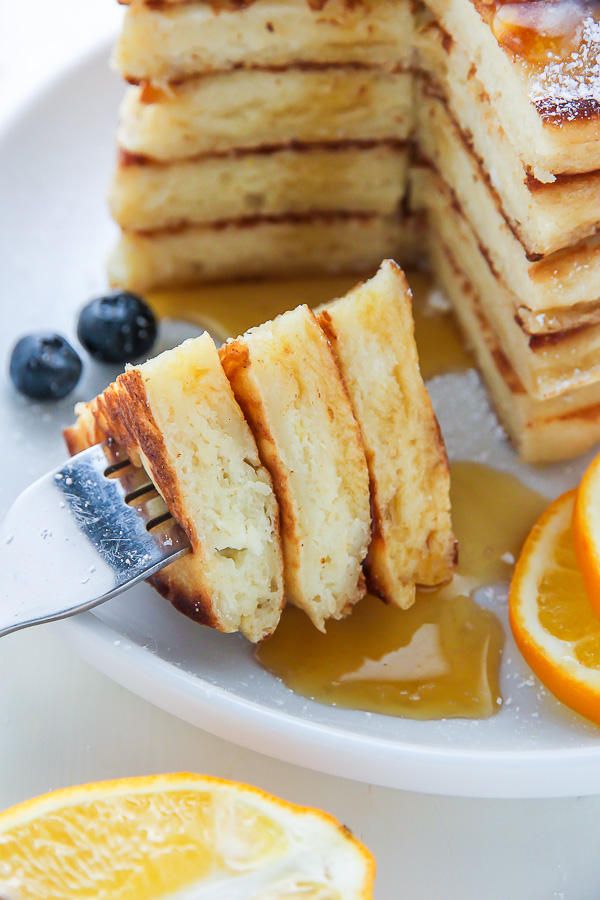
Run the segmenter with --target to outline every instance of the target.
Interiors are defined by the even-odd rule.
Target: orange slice
[[[512,579],[509,607],[511,627],[517,644],[529,666],[556,697],[572,709],[600,725],[600,623],[593,612],[576,558],[571,527],[576,492],[572,491],[555,500],[537,522],[526,541]]]
[[[372,897],[374,863],[370,853],[337,822],[324,813],[286,803],[252,787],[196,775],[180,774],[126,779],[61,790],[24,803],[0,814],[0,897],[22,900],[79,900],[94,897],[109,897],[113,900],[155,900],[159,898],[226,898],[230,900],[364,900]]]
[[[595,458],[585,473],[577,494],[572,524],[575,549],[579,566],[585,582],[589,599],[596,615],[600,620],[600,455]]]

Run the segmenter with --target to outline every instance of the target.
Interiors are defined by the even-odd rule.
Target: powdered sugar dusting
[[[558,118],[564,120],[571,120],[600,112],[600,23],[590,16],[583,20],[581,38],[578,49],[562,60],[554,58],[538,72],[531,86],[529,97],[543,117],[549,119]]]

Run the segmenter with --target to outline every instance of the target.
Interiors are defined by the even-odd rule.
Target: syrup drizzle
[[[317,631],[301,611],[288,606],[274,635],[255,649],[258,663],[299,694],[331,705],[417,719],[438,719],[451,717],[488,718],[501,709],[499,673],[504,636],[502,626],[494,613],[479,606],[473,596],[477,589],[507,580],[527,533],[548,502],[513,476],[476,463],[460,462],[451,465],[453,523],[460,547],[459,567],[452,583],[432,591],[420,590],[414,607],[403,611],[370,596],[361,601],[347,618],[328,624],[326,635]]]
[[[357,275],[270,281],[259,281],[210,284],[152,293],[147,298],[159,316],[182,319],[199,325],[221,340],[241,334],[251,327],[273,318],[277,315],[302,303],[315,307],[336,297],[342,296],[357,283]],[[414,296],[413,307],[416,337],[422,374],[425,379],[444,373],[463,371],[474,366],[472,359],[463,346],[458,328],[448,308],[441,308],[430,278],[422,273],[411,273],[410,281]]]
[[[521,2],[511,2],[511,0],[496,0],[495,9],[491,21],[492,31],[499,42],[517,55],[533,63],[545,63],[551,59],[564,58],[576,51],[580,44],[583,33],[583,24],[586,19],[597,14],[599,5],[593,0],[525,0]]]
[[[481,16],[489,25],[500,45],[513,54],[514,60],[520,62],[529,84],[529,99],[546,122],[558,125],[562,122],[597,115],[600,105],[600,0],[497,0],[474,0]]]

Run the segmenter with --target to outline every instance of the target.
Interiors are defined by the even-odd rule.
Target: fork
[[[0,526],[0,636],[28,626],[70,616],[104,602],[190,552],[190,543],[183,529],[174,521],[163,500],[143,469],[134,466],[115,443],[107,442],[82,451],[62,466],[42,477],[19,496]]]

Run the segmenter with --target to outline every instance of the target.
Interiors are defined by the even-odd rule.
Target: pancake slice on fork
[[[193,552],[152,576],[151,584],[179,610],[191,618],[225,632],[241,631],[253,642],[268,636],[276,628],[284,601],[278,509],[269,474],[261,464],[255,442],[225,376],[212,338],[206,333],[139,366],[130,367],[96,399],[78,408],[78,421],[64,433],[71,453],[113,437],[136,466],[143,466],[172,513],[189,537]]]

